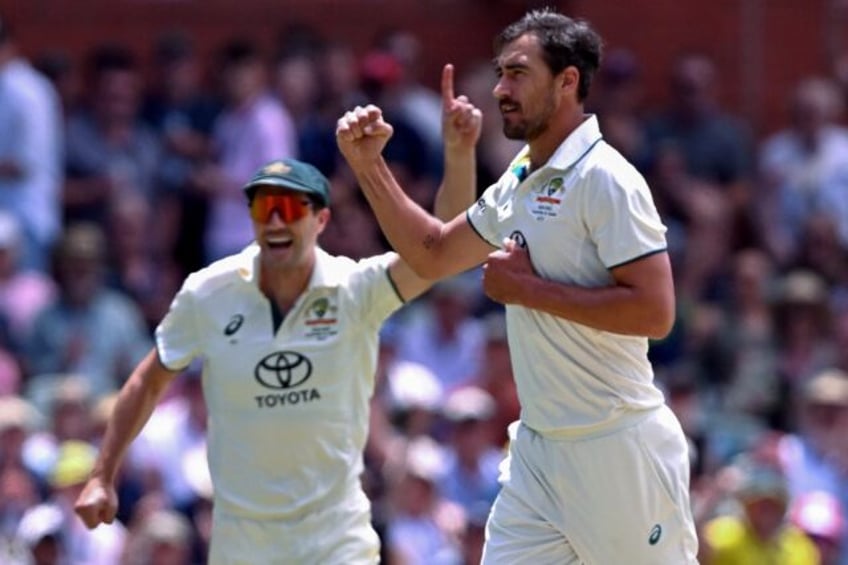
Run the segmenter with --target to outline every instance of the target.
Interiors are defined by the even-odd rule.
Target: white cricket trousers
[[[360,491],[349,501],[339,500],[336,506],[309,514],[297,520],[255,520],[219,513],[214,515],[209,561],[209,565],[372,565],[379,562],[380,540],[371,523],[370,504],[365,494]]]
[[[540,434],[521,424],[511,426],[509,455],[502,464],[500,478],[502,489],[493,505],[487,524],[482,565],[684,565],[697,564],[698,541],[690,509],[688,445],[677,418],[666,405],[654,410],[628,416],[625,425],[587,436],[551,438]]]

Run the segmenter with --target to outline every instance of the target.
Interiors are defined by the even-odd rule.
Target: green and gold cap
[[[243,188],[249,200],[251,200],[256,189],[261,186],[268,186],[285,188],[306,193],[317,200],[322,207],[329,206],[329,192],[330,184],[327,178],[316,168],[310,164],[294,159],[288,158],[271,161],[260,168]]]

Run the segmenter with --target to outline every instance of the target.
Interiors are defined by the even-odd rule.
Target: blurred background
[[[117,390],[152,343],[152,332],[186,274],[246,245],[251,234],[240,186],[258,166],[276,157],[294,156],[317,165],[332,181],[334,219],[319,243],[330,252],[362,258],[389,248],[334,144],[334,124],[344,111],[362,102],[380,103],[396,130],[385,154],[402,185],[423,205],[430,206],[441,175],[439,76],[445,62],[456,65],[458,89],[484,111],[484,132],[478,150],[479,193],[498,177],[519,147],[503,138],[493,97],[492,37],[528,9],[548,5],[591,22],[606,40],[606,51],[587,106],[598,114],[605,137],[645,174],[666,225],[677,287],[678,321],[670,337],[650,345],[657,379],[691,439],[693,508],[708,563],[751,563],[751,550],[806,556],[799,563],[848,564],[845,518],[848,496],[848,133],[848,0],[599,1],[413,0],[85,0],[0,0],[0,563],[204,563],[213,493],[205,464],[205,410],[196,367],[182,375],[133,446],[122,474],[119,523],[87,533],[70,508],[90,468]],[[391,319],[384,328],[365,478],[388,564],[477,563],[486,513],[494,497],[507,424],[518,416],[500,307],[482,296],[476,271],[442,283]]]

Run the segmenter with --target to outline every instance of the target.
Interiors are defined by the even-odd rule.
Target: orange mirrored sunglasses
[[[267,223],[271,218],[271,214],[276,211],[284,223],[291,223],[296,221],[307,215],[313,203],[308,198],[300,194],[258,194],[253,197],[250,206],[250,213],[253,220],[262,223]]]

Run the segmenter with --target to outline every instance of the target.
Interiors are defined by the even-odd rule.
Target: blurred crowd
[[[23,54],[0,19],[0,563],[204,563],[213,495],[205,460],[205,412],[198,366],[181,376],[132,447],[120,481],[120,512],[114,524],[87,531],[71,508],[89,472],[118,388],[152,344],[152,332],[186,274],[246,245],[252,234],[241,186],[255,169],[274,158],[293,156],[316,165],[332,182],[332,220],[319,243],[329,252],[361,258],[389,248],[335,145],[335,121],[356,103],[377,102],[396,129],[385,154],[403,187],[428,209],[441,178],[440,97],[419,76],[423,45],[409,29],[385,30],[364,53],[303,26],[290,26],[270,52],[247,39],[228,40],[209,57],[200,57],[189,35],[175,30],[153,39],[151,53],[136,53],[119,44],[97,44],[79,61],[59,52]],[[658,105],[642,93],[642,62],[625,50],[608,52],[589,99],[606,138],[646,175],[666,225],[677,286],[678,320],[671,336],[650,346],[657,379],[691,440],[693,508],[705,550],[704,563],[755,563],[753,555],[793,555],[769,563],[848,565],[848,132],[842,114],[848,91],[837,77],[811,76],[795,84],[780,130],[760,136],[720,104],[721,70],[704,53],[685,53],[669,71],[667,104]],[[388,565],[478,564],[486,515],[498,489],[497,478],[508,426],[518,415],[501,307],[482,296],[477,271],[438,284],[389,320],[384,329],[364,478]],[[496,179],[519,148],[500,132],[500,116],[491,92],[496,77],[487,58],[458,69],[457,93],[466,94],[485,114],[478,154],[479,192]]]

